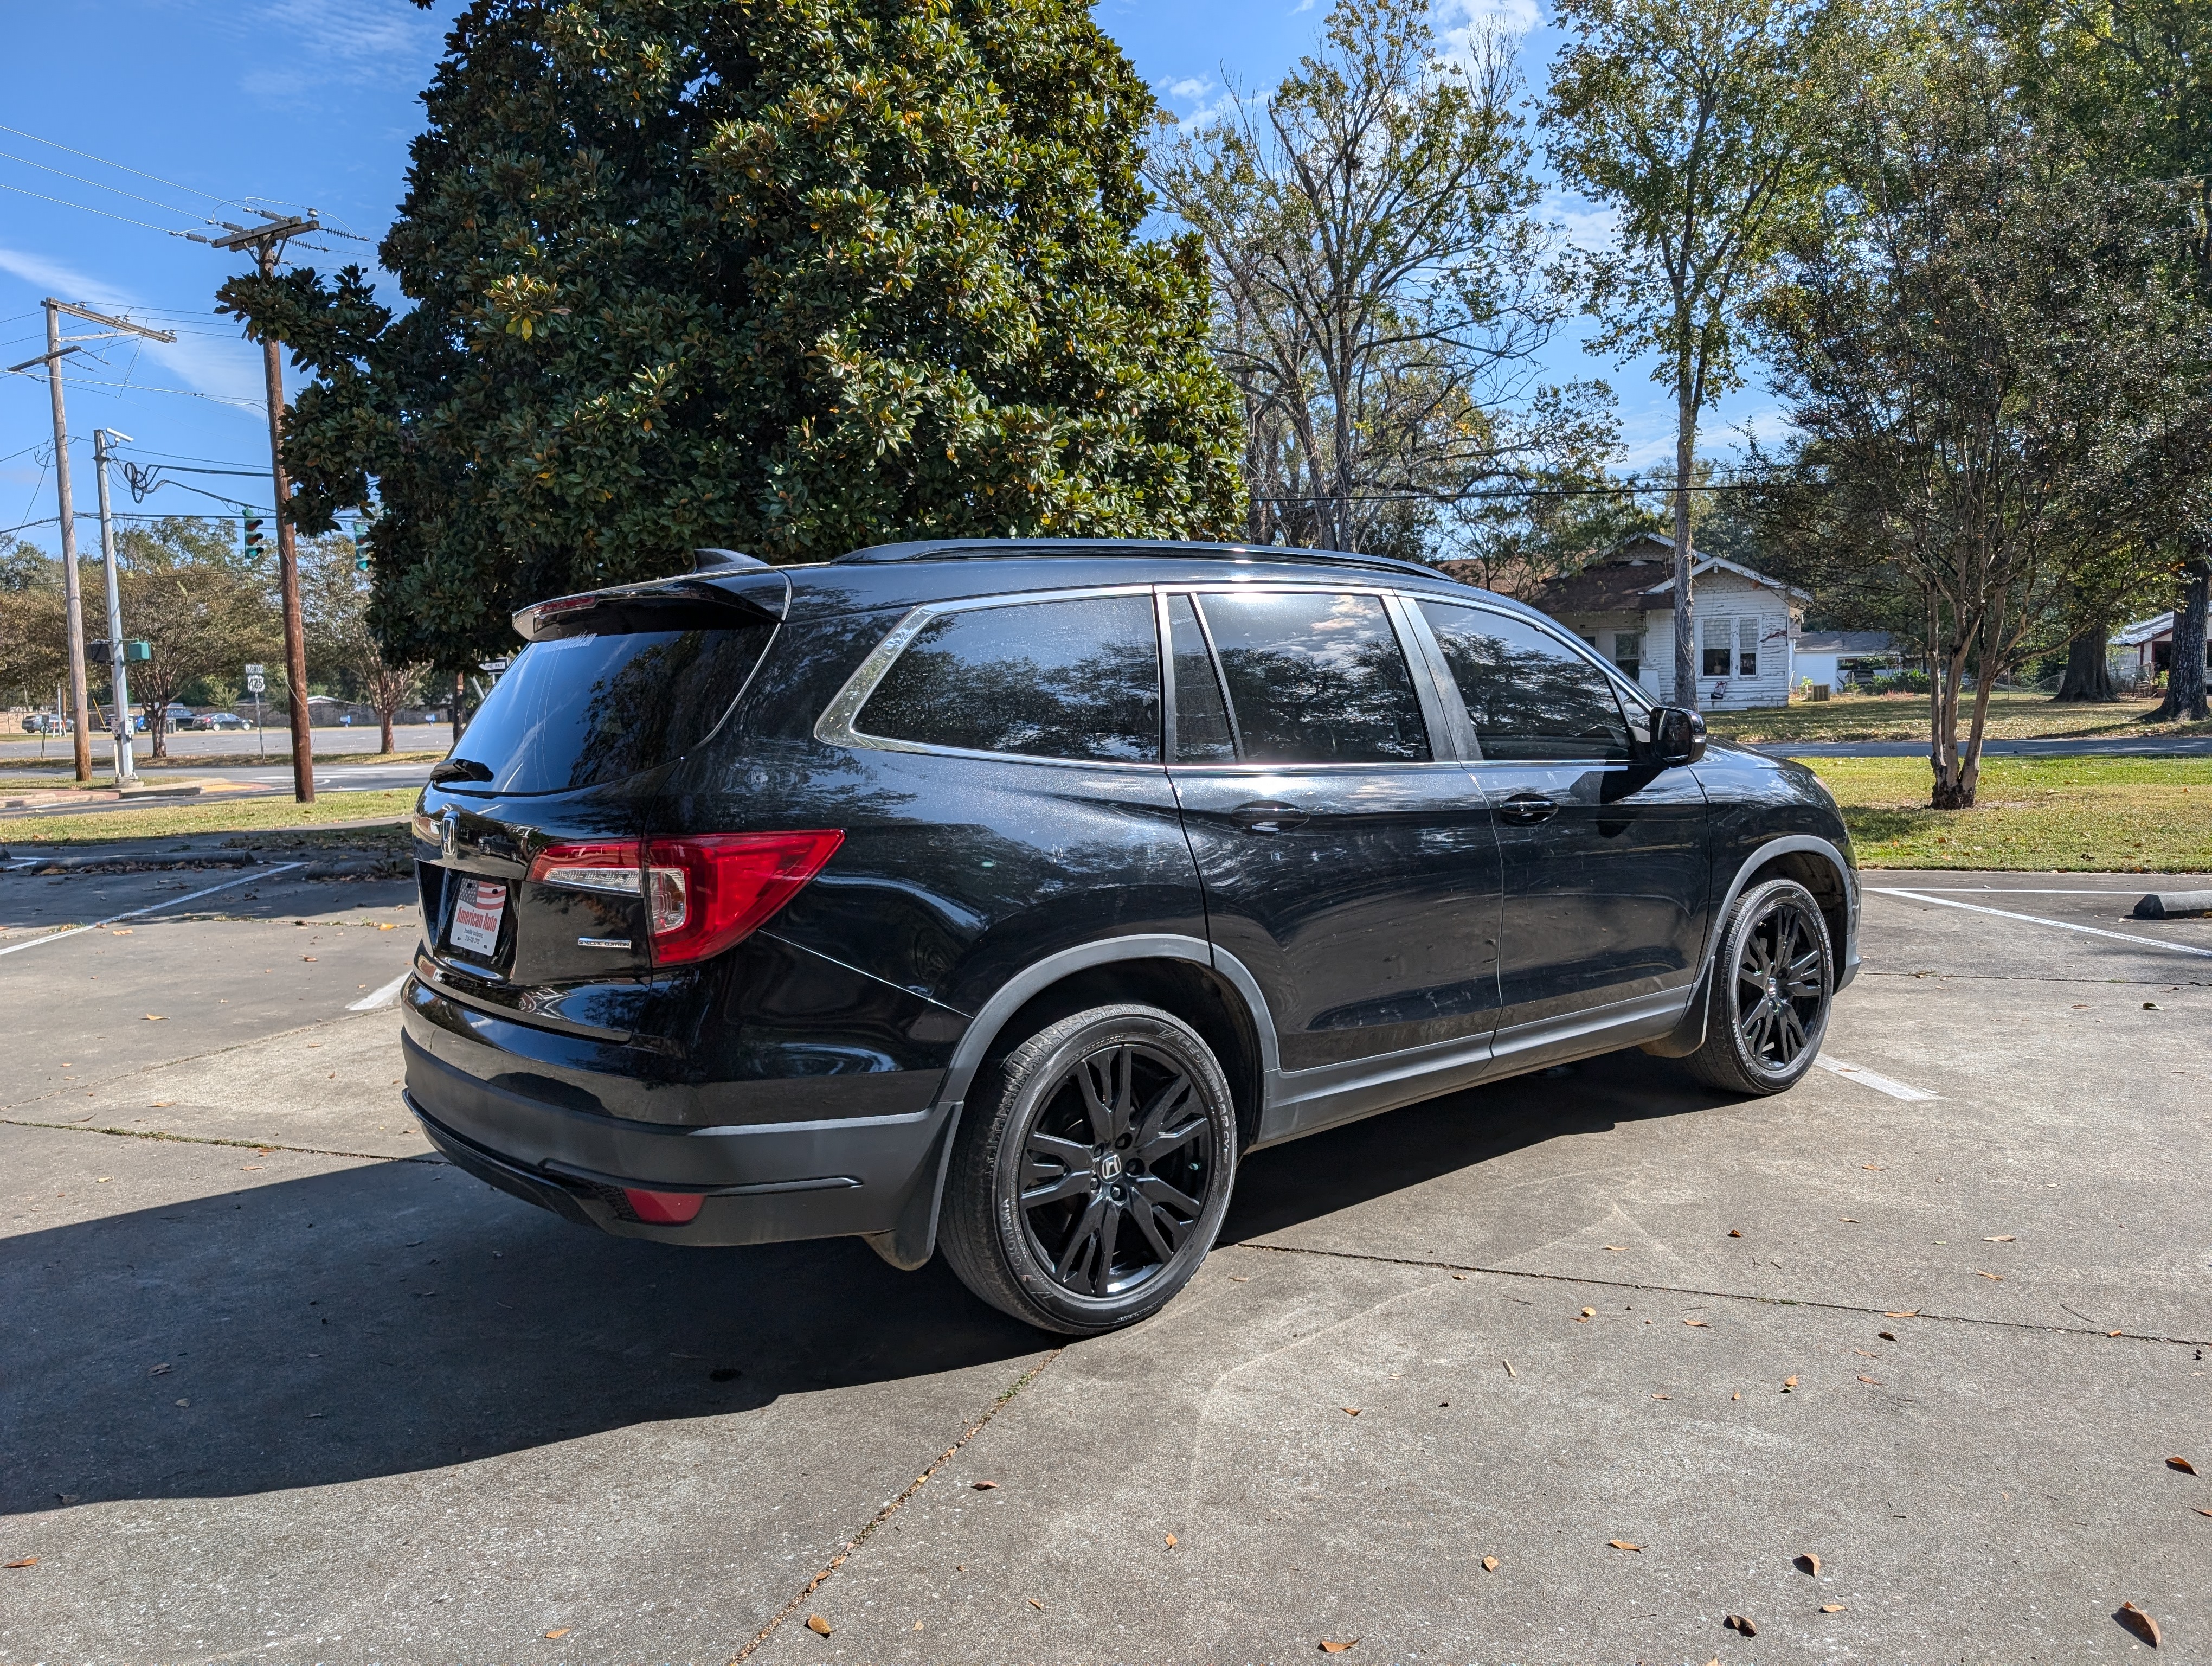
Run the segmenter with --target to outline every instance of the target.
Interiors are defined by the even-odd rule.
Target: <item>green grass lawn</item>
[[[0,843],[27,849],[52,845],[85,847],[117,842],[223,834],[275,836],[290,829],[311,834],[343,824],[367,823],[374,825],[346,831],[343,843],[399,849],[403,826],[421,789],[404,787],[380,791],[332,793],[304,807],[284,795],[225,801],[222,800],[173,801],[131,809],[15,819],[0,824]],[[263,837],[255,843],[276,843],[282,840]]]
[[[1984,760],[1976,807],[1960,812],[1929,809],[1929,769],[1920,758],[1820,758],[1805,760],[1837,798],[1851,833],[1858,861],[1867,867],[2098,872],[2212,872],[2212,758],[2000,757]]]
[[[1929,734],[1929,698],[1922,695],[1841,696],[1824,702],[1795,701],[1785,708],[1705,714],[1709,732],[1717,736],[1743,742],[1790,740],[1855,741],[1925,741]],[[2212,724],[2154,724],[2148,721],[2158,702],[2132,700],[2110,704],[2057,703],[2041,694],[2000,693],[1992,696],[1985,734],[1992,739],[2081,739],[2198,733],[2212,730]]]

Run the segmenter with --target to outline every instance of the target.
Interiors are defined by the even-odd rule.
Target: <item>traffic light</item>
[[[261,529],[263,519],[255,515],[248,514],[242,517],[244,553],[248,559],[257,558],[264,553],[266,546]]]
[[[111,661],[110,642],[102,639],[88,641],[86,645],[86,657],[88,665],[107,666]]]

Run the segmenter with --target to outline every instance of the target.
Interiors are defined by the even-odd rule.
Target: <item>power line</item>
[[[0,131],[5,131],[142,178],[221,204],[229,203],[234,200],[161,178],[28,132],[0,124]]]
[[[0,158],[37,168],[94,188],[105,190],[171,212],[186,214],[191,211],[176,209],[167,204],[99,181],[4,151],[0,151]]]
[[[148,228],[161,231],[167,234],[182,236],[186,234],[181,231],[159,226],[129,216],[76,203],[0,181],[0,189],[7,189],[24,195]]]

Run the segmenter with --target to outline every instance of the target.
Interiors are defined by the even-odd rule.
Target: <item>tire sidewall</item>
[[[1133,1323],[1158,1310],[1188,1281],[1212,1247],[1225,1214],[1233,1185],[1237,1143],[1235,1110],[1226,1080],[1212,1052],[1193,1030],[1163,1012],[1122,1009],[1075,1015],[1081,1021],[1041,1056],[1031,1060],[994,1116],[990,1155],[992,1243],[1001,1264],[1024,1299],[1052,1329],[1094,1335]],[[1082,1057],[1126,1041],[1152,1046],[1174,1056],[1196,1083],[1206,1102],[1211,1162],[1209,1194],[1193,1232],[1175,1257],[1142,1286],[1118,1298],[1097,1299],[1079,1297],[1060,1286],[1036,1261],[1018,1200],[1021,1162],[1027,1128],[1041,1104]]]
[[[1762,1092],[1778,1092],[1796,1084],[1813,1067],[1825,1039],[1835,994],[1834,950],[1826,920],[1811,892],[1793,879],[1774,879],[1756,885],[1736,903],[1715,970],[1718,1008],[1712,1019],[1723,1027],[1727,1046],[1739,1071]],[[1813,923],[1821,951],[1821,993],[1820,1012],[1808,1031],[1807,1044],[1793,1064],[1780,1072],[1770,1067],[1746,1045],[1737,1015],[1737,971],[1745,941],[1770,904],[1786,898],[1796,902]]]

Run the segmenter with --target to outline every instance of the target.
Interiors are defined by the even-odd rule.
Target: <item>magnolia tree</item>
[[[937,535],[1221,535],[1242,522],[1237,397],[1208,353],[1206,267],[1195,243],[1140,240],[1151,199],[1138,173],[1156,102],[1080,0],[798,0],[750,6],[683,0],[476,0],[456,21],[426,101],[403,204],[379,256],[412,305],[386,307],[362,269],[234,279],[222,302],[313,374],[287,414],[285,446],[303,531],[329,530],[336,511],[374,502],[372,626],[389,660],[458,670],[511,646],[510,611],[543,596],[677,570],[698,544],[739,547],[776,561],[824,558],[872,542]]]

